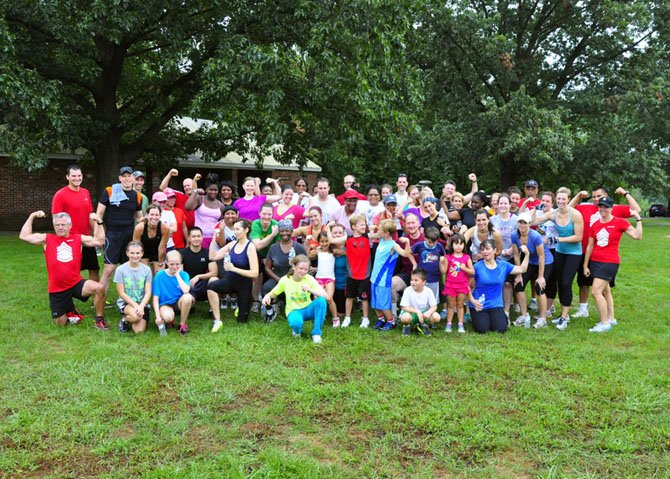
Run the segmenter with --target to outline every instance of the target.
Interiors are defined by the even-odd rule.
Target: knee
[[[403,313],[400,315],[400,319],[403,324],[409,324],[411,321],[411,315],[408,313]]]
[[[436,312],[432,314],[430,320],[431,323],[439,323],[441,318],[440,317],[439,313]]]

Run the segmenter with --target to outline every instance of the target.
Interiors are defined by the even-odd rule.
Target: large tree
[[[166,2],[154,0],[63,2],[2,2],[0,30],[7,33],[1,54],[13,81],[0,83],[3,110],[0,119],[3,137],[1,146],[21,165],[30,169],[44,164],[44,154],[55,147],[84,148],[95,162],[99,183],[112,180],[119,165],[135,163],[139,158],[171,160],[200,148],[210,160],[231,150],[248,151],[257,159],[274,145],[285,145],[272,151],[285,162],[296,154],[301,161],[311,158],[342,160],[353,152],[346,147],[368,144],[368,135],[380,144],[382,152],[397,151],[396,130],[409,118],[402,111],[403,104],[416,96],[416,91],[401,84],[413,81],[410,70],[403,69],[403,36],[411,24],[409,2],[305,2],[293,0],[271,2],[219,1]],[[187,135],[174,120],[177,115],[205,116],[217,122],[194,135]]]
[[[418,23],[412,47],[414,62],[424,72],[427,83],[426,101],[422,123],[426,133],[410,150],[417,162],[441,162],[446,174],[474,169],[484,177],[484,184],[493,187],[506,187],[530,176],[537,176],[551,183],[578,181],[590,162],[589,149],[602,152],[607,140],[606,134],[616,124],[598,117],[607,113],[607,100],[602,85],[646,51],[657,27],[655,15],[663,2],[606,0],[595,2],[565,0],[503,1],[454,0],[447,2],[431,2]],[[621,145],[625,154],[630,150],[623,141]]]

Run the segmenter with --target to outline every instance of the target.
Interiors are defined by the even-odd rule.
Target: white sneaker
[[[581,309],[571,315],[574,318],[587,318],[589,317],[589,313],[588,310],[581,310]]]
[[[605,325],[604,323],[600,322],[598,322],[594,327],[589,329],[589,332],[593,332],[598,333],[607,332],[611,330],[611,325],[609,324]]]
[[[313,335],[312,338],[313,343],[318,344],[322,343],[322,337],[319,335]]]
[[[552,303],[552,305],[549,309],[547,313],[548,316],[553,316],[556,310],[555,306]]]
[[[611,319],[610,318],[609,323],[612,326],[616,326],[618,323],[619,322],[615,319]]]
[[[361,330],[362,329],[366,329],[368,328],[370,323],[369,318],[362,318],[360,325]]]
[[[291,333],[293,338],[300,338],[301,336],[301,334],[296,332],[292,330]]]
[[[519,316],[513,323],[514,326],[524,326],[525,322],[525,317],[523,316]]]
[[[537,329],[547,327],[547,323],[545,319],[546,318],[539,318],[534,325],[534,328]]]
[[[350,326],[351,322],[351,318],[349,317],[345,317],[341,324],[342,329],[343,328],[346,328]]]
[[[333,318],[333,328],[339,328],[340,326],[340,321],[339,317],[337,318]]]
[[[560,330],[565,330],[568,326],[569,322],[569,318],[567,318],[559,317],[556,324],[556,328]]]
[[[211,331],[212,333],[216,333],[221,329],[223,324],[221,320],[215,320]]]
[[[516,303],[515,302],[512,306],[513,311],[517,313],[520,313],[520,306]]]
[[[537,310],[537,300],[535,299],[531,299],[530,304],[529,302],[528,308],[531,310]]]

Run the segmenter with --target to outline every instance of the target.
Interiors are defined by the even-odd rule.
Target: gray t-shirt
[[[290,268],[289,258],[289,254],[282,251],[280,243],[275,243],[270,248],[266,257],[268,259],[272,261],[274,273],[279,277],[285,276],[288,272]],[[306,255],[305,249],[300,243],[293,242],[293,246],[296,256],[300,254]]]
[[[147,283],[151,284],[152,278],[152,274],[150,268],[146,265],[140,262],[139,268],[133,269],[128,262],[123,264],[116,269],[113,281],[117,284],[123,284],[125,293],[137,303],[140,303],[144,296],[145,292],[145,287]],[[127,305],[120,297],[117,301],[118,308],[122,310]]]

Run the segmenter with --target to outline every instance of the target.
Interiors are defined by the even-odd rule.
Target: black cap
[[[612,198],[608,197],[603,197],[598,200],[597,206],[604,206],[608,208],[612,208],[614,205],[614,201]]]
[[[132,168],[128,166],[125,166],[120,168],[118,175],[121,176],[125,174],[133,174],[133,170]]]
[[[535,187],[535,188],[539,187],[539,185],[537,181],[533,179],[526,180],[525,187]]]
[[[223,211],[224,215],[227,211],[234,211],[237,213],[239,213],[238,209],[235,206],[231,205],[226,205],[228,206],[225,206]]]

